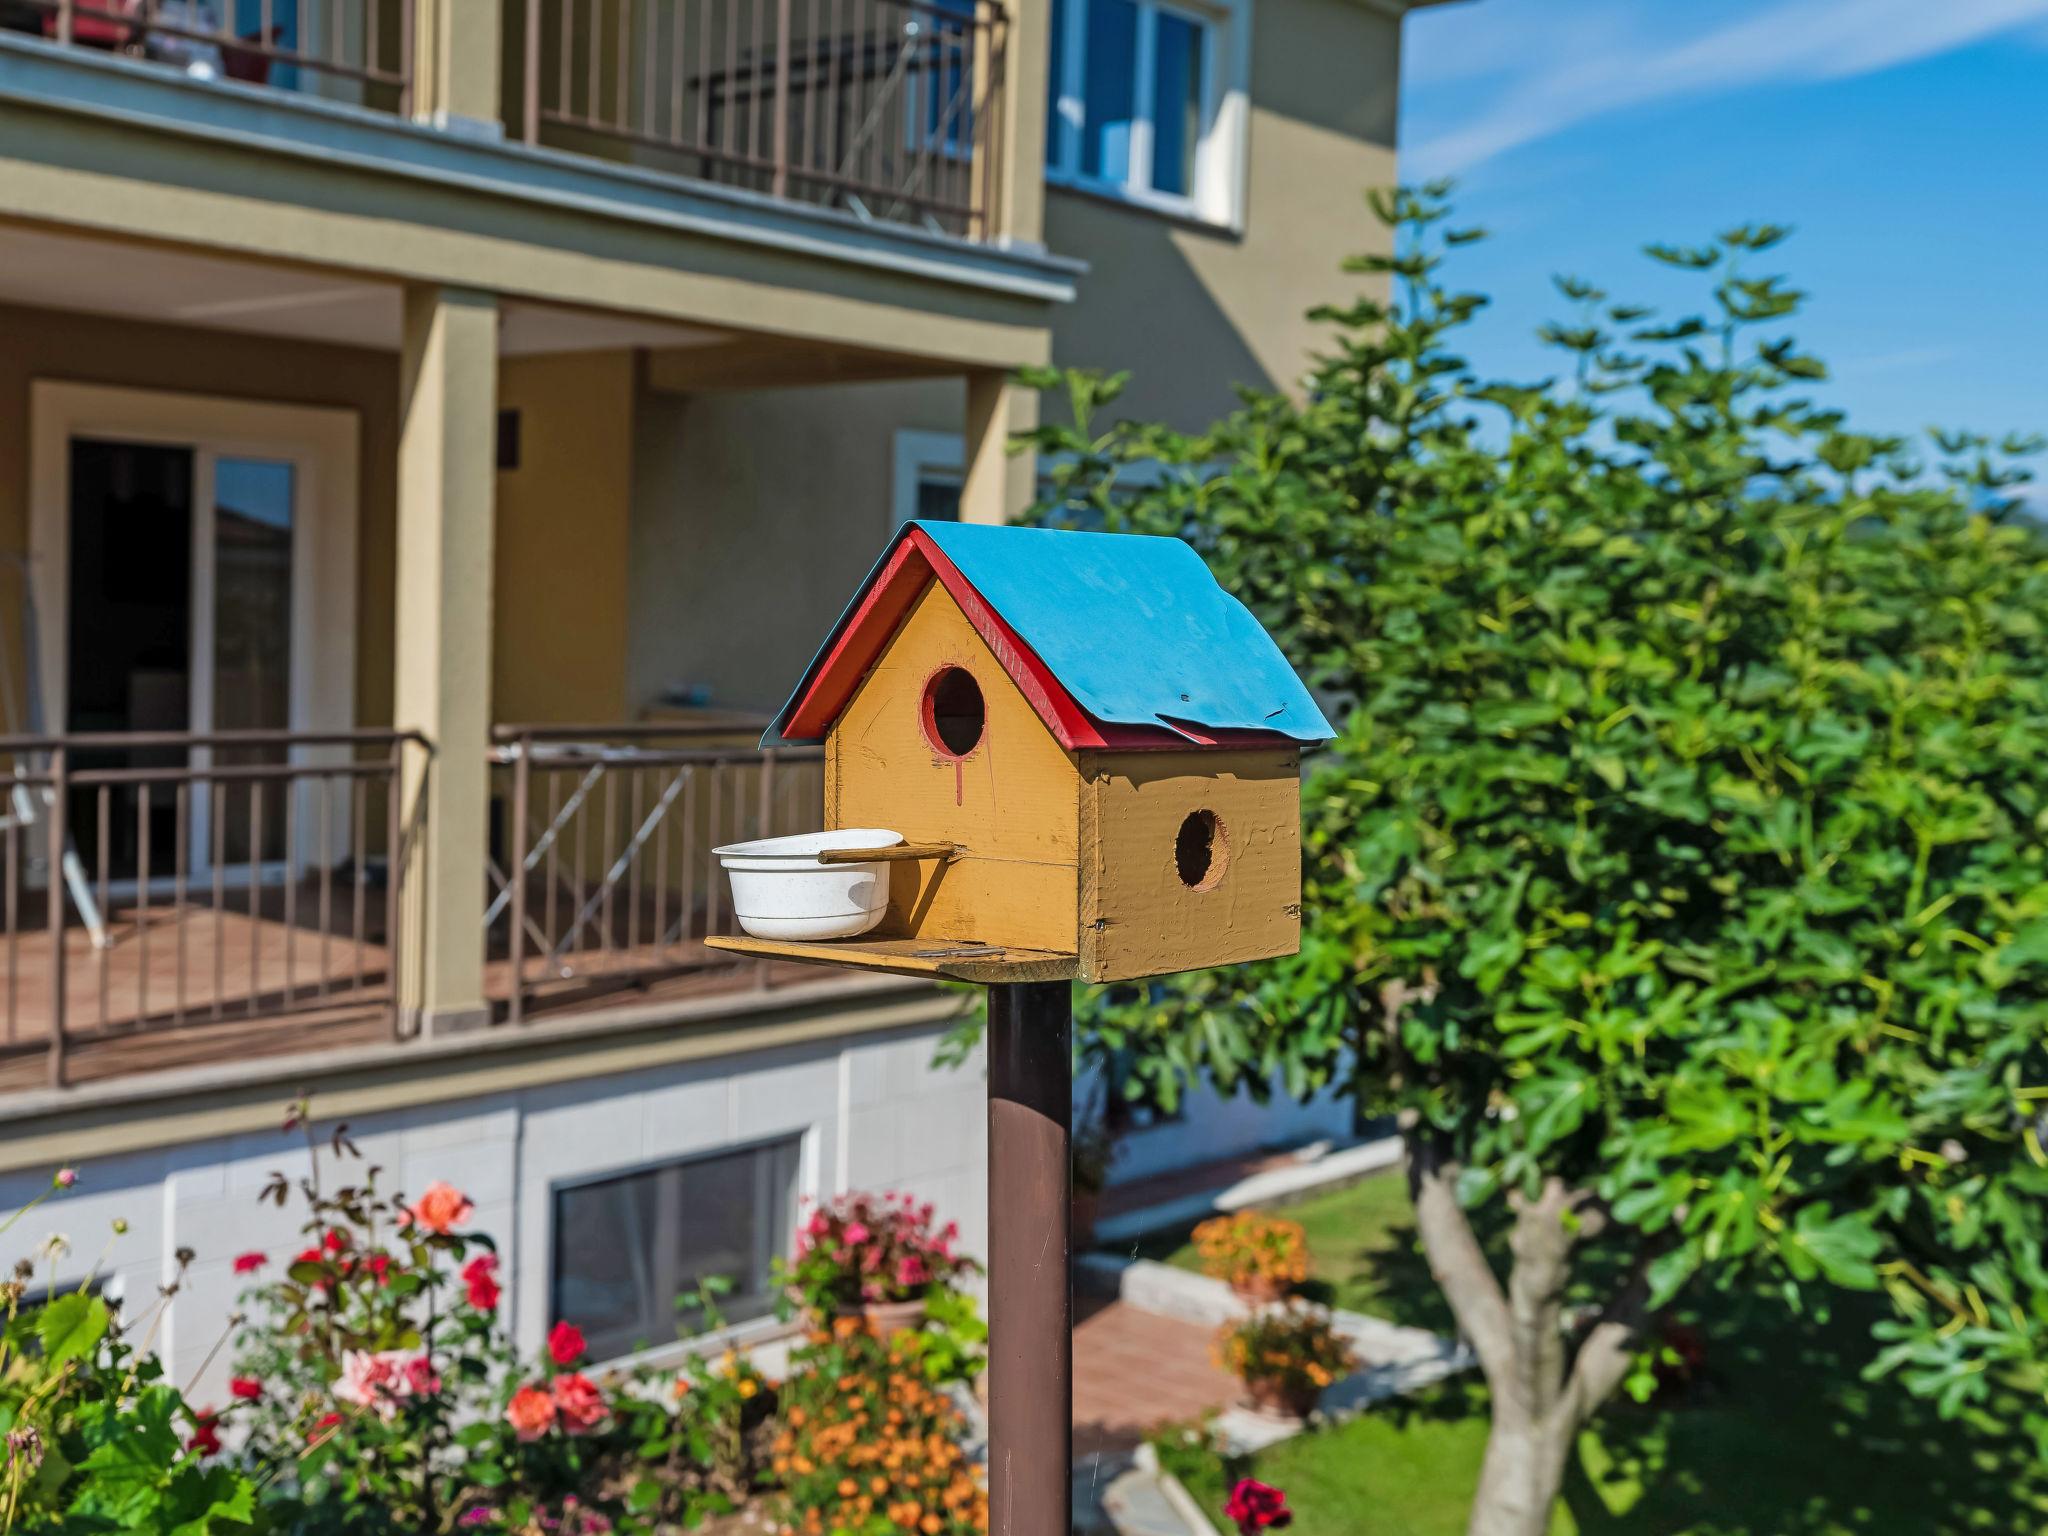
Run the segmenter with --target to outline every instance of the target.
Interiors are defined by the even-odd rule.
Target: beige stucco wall
[[[1362,280],[1339,270],[1345,256],[1386,243],[1363,200],[1366,189],[1393,181],[1400,24],[1354,0],[1255,0],[1248,195],[1243,233],[1224,232],[1054,187],[1047,191],[1047,244],[1090,262],[1078,301],[1056,312],[1053,347],[1059,363],[1133,371],[1121,413],[1196,428],[1231,408],[1238,384],[1281,389],[1299,381],[1319,336],[1304,311],[1353,291]],[[630,706],[643,707],[671,683],[703,683],[717,704],[767,709],[779,703],[884,542],[892,523],[892,454],[898,430],[961,431],[964,389],[954,382],[643,396],[638,416],[631,568]],[[1047,397],[1047,419],[1060,420],[1062,401]]]
[[[500,368],[499,407],[520,413],[519,467],[497,474],[493,683],[494,718],[501,722],[602,721],[626,717],[628,531],[632,477],[634,358],[628,351],[507,359]]]
[[[890,487],[894,434],[901,428],[959,432],[965,391],[957,380],[642,397],[634,456],[639,467],[631,547],[632,660],[628,688],[635,707],[652,702],[669,684],[703,684],[719,706],[767,709],[778,705],[875,558],[892,525]]]
[[[1355,0],[1251,0],[1253,24],[1247,194],[1242,235],[1175,220],[1099,197],[1051,186],[1047,191],[1046,238],[1052,250],[1089,261],[1077,300],[1056,312],[1053,335],[1056,363],[1132,372],[1120,413],[1192,429],[1233,408],[1237,384],[1283,389],[1297,384],[1319,335],[1304,313],[1312,305],[1353,294],[1363,279],[1338,270],[1345,256],[1387,245],[1363,198],[1367,189],[1394,181],[1400,22]]]

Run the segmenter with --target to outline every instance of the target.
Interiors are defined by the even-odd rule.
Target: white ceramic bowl
[[[731,881],[735,916],[746,933],[758,938],[797,941],[849,938],[867,932],[882,920],[888,897],[887,867],[883,861],[842,864],[820,864],[817,854],[832,849],[887,847],[904,841],[898,833],[882,829],[856,828],[747,841],[714,849]]]

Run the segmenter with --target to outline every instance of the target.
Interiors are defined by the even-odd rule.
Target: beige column
[[[1005,15],[1004,55],[999,65],[978,70],[977,101],[994,107],[983,111],[998,147],[991,212],[992,233],[1000,243],[1036,245],[1043,241],[1044,169],[1052,9],[1052,0],[1010,0]]]
[[[504,132],[501,108],[502,0],[416,0],[414,11],[414,115],[441,127],[496,137]]]
[[[1014,520],[1029,508],[1036,496],[1036,458],[1033,452],[1009,453],[1011,436],[1037,427],[1039,415],[1039,395],[999,370],[979,370],[966,376],[966,415],[964,441],[965,472],[960,507],[963,522],[1000,523]]]
[[[406,292],[401,356],[394,710],[397,727],[419,731],[433,746],[431,764],[413,768],[405,785],[408,824],[420,827],[407,872],[402,1007],[425,1031],[444,1033],[485,1022],[482,925],[487,847],[498,308],[493,295],[421,285]]]

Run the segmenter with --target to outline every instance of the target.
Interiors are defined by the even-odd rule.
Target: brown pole
[[[1071,986],[1065,982],[996,984],[989,987],[990,1507],[992,1536],[1065,1536],[1069,1529],[1072,1473],[1070,1228]]]

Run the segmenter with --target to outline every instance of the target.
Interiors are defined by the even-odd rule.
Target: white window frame
[[[1081,172],[1088,12],[1092,0],[1065,0],[1058,94],[1047,134],[1046,176],[1049,183],[1098,193],[1170,215],[1242,231],[1248,151],[1251,0],[1132,0],[1139,11],[1129,178],[1124,182]],[[1191,191],[1185,195],[1160,192],[1151,186],[1154,120],[1152,101],[1157,15],[1168,11],[1202,27],[1203,100]]]

